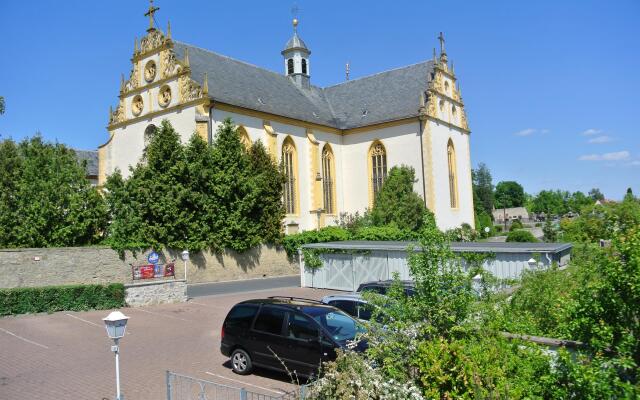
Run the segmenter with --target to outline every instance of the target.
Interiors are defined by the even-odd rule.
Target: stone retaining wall
[[[108,283],[132,283],[130,264],[138,265],[147,264],[147,252],[133,254],[129,251],[120,259],[118,253],[107,247],[76,247],[70,248],[19,249],[0,249],[0,288],[26,287],[75,284]],[[298,274],[298,267],[288,259],[286,253],[282,248],[271,245],[262,245],[241,253],[229,251],[218,254],[207,252],[193,253],[187,265],[188,283],[200,283]],[[159,253],[162,264],[175,260],[176,268],[176,278],[184,279],[184,265],[180,258],[181,251],[166,250]]]
[[[178,303],[187,301],[187,286],[185,280],[162,280],[160,281],[154,281],[129,284],[125,285],[125,301],[128,306],[133,307],[138,307],[157,304]]]

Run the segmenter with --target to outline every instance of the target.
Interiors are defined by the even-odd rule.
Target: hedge
[[[531,232],[523,230],[514,230],[509,233],[507,237],[506,242],[538,242],[538,241],[533,235]]]
[[[0,289],[0,316],[29,313],[65,311],[77,311],[95,309],[104,309],[119,308],[125,306],[125,292],[124,285],[120,283],[104,285],[73,285]]]

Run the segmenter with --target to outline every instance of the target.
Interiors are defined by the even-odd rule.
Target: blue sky
[[[344,64],[350,61],[353,78],[430,59],[439,31],[445,32],[447,52],[458,74],[471,127],[472,163],[486,162],[495,180],[517,180],[531,194],[547,188],[587,191],[598,186],[608,198],[621,199],[628,186],[640,195],[640,97],[640,1],[383,1],[299,0],[299,33],[311,50],[312,82],[320,87],[344,81]],[[0,1],[0,34],[3,56],[0,63],[0,94],[6,99],[6,114],[0,117],[0,135],[20,139],[40,130],[45,138],[83,149],[94,149],[107,139],[106,125],[109,106],[116,104],[121,72],[128,75],[135,36],[142,37],[147,26],[145,0],[71,1]],[[291,1],[246,1],[220,2],[155,0],[160,9],[155,18],[163,29],[170,18],[174,38],[279,72],[282,65],[280,51],[291,34]]]

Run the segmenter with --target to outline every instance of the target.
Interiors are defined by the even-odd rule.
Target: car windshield
[[[353,318],[341,311],[329,308],[321,307],[304,307],[303,312],[310,316],[328,332],[334,340],[343,345],[349,340],[353,340],[358,333],[364,333],[364,327]]]

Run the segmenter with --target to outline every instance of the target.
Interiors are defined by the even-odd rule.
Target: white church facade
[[[139,162],[145,145],[146,132],[167,118],[186,143],[194,132],[210,143],[221,121],[229,117],[238,126],[242,141],[251,142],[261,140],[276,160],[283,162],[287,176],[284,198],[286,216],[283,222],[287,234],[336,224],[340,213],[363,212],[372,206],[375,195],[393,166],[406,165],[415,168],[417,180],[413,187],[434,215],[441,230],[457,227],[464,223],[474,225],[469,130],[463,102],[453,69],[449,66],[442,38],[440,55],[431,60],[322,88],[311,84],[310,51],[297,33],[297,21],[294,19],[294,34],[282,52],[284,73],[277,73],[174,40],[169,27],[165,33],[152,25],[154,8],[150,8],[150,25],[145,37],[135,44],[130,79],[122,78],[118,106],[110,112],[107,142],[99,147],[99,184],[118,167],[125,177],[129,175],[129,167]]]

